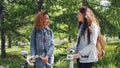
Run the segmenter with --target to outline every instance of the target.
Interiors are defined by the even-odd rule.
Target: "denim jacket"
[[[51,63],[53,63],[54,57],[54,53],[53,55],[54,49],[54,43],[53,38],[53,34],[52,30],[49,30],[51,29],[47,27],[45,28],[40,30],[36,29],[37,30],[33,29],[30,41],[30,52],[31,56],[34,55],[35,55],[35,52],[37,56],[38,54],[41,55],[44,53],[49,56],[49,60],[47,60]],[[34,41],[36,38],[36,50],[35,47],[35,41]],[[36,36],[35,38],[35,34],[36,32]]]

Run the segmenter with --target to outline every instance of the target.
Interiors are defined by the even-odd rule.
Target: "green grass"
[[[27,46],[22,47],[14,46],[11,48],[6,48],[7,56],[6,58],[0,58],[0,66],[4,66],[8,68],[20,68],[20,63],[21,65],[24,61],[22,54],[21,56],[21,52],[22,50],[26,50],[30,51],[28,49],[30,48]]]
[[[108,45],[111,46],[109,45],[113,46],[120,45],[120,40],[116,40],[118,41],[111,41],[107,42],[107,46]]]
[[[7,58],[3,59],[4,58],[0,58],[0,66],[4,66],[8,68],[20,68],[20,63],[21,65],[24,61],[23,56],[22,58],[21,51],[23,50],[27,50],[29,54],[29,46],[20,47],[18,46],[14,46],[11,48],[6,48],[7,56]],[[117,42],[113,41],[115,42],[108,42],[108,45],[106,47],[106,51],[105,55],[102,60],[99,60],[101,61],[95,63],[93,68],[116,68],[119,67],[115,64],[119,64],[115,58],[116,56],[120,56],[119,53],[120,51],[117,51],[116,53],[116,48],[118,44],[119,46],[119,42],[115,41]],[[59,46],[59,47],[57,48],[56,46],[54,54],[55,55],[55,59],[54,68],[68,68],[69,64],[69,61],[64,59],[66,58],[64,57],[57,56],[59,55],[57,54],[63,53],[67,53],[66,50],[67,47],[64,47],[66,45],[70,45],[68,47],[72,45],[72,44],[67,43],[67,44],[56,45]],[[73,62],[75,62],[74,64],[75,68],[77,68],[76,61]],[[59,48],[61,47],[60,46],[62,47],[64,48]]]

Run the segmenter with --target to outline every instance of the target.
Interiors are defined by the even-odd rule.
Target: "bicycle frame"
[[[38,55],[27,57],[28,52],[26,51],[21,51],[22,56],[23,55],[25,62],[19,66],[22,68],[28,68],[28,65],[34,66],[34,68],[35,68],[35,60],[37,58],[41,58],[42,60],[43,56],[42,55]],[[51,66],[53,64],[47,63],[46,64]],[[34,62],[30,62],[33,61],[34,61]]]
[[[70,61],[69,66],[68,68],[74,68],[74,63],[73,54],[59,54],[59,56],[66,56],[66,60],[69,60]]]
[[[69,67],[70,68],[74,68],[74,60],[73,55],[74,51],[72,50],[70,50],[69,54],[59,54],[59,56],[66,56],[66,60],[70,60]]]
[[[28,64],[26,59],[27,57],[28,52],[24,50],[22,51],[21,52],[22,56],[23,55],[24,60],[25,60],[23,64],[20,65],[20,68],[28,68]]]

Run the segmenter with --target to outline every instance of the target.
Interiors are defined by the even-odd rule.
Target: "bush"
[[[120,45],[118,45],[115,49],[114,53],[115,57],[114,59],[115,63],[115,64],[117,68],[120,67]]]

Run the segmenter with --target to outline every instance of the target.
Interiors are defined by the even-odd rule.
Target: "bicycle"
[[[20,68],[28,68],[27,57],[28,52],[24,50],[25,51],[21,51],[21,55],[22,54],[24,59],[24,63],[20,65]]]
[[[28,68],[28,65],[34,66],[34,68],[35,68],[35,59],[37,58],[41,58],[42,59],[44,55],[38,55],[40,54],[37,55],[28,57],[27,54],[29,53],[26,51],[21,51],[22,56],[23,54],[24,60],[25,60],[23,64],[20,65],[21,68]],[[46,64],[51,66],[53,64],[47,63]]]
[[[66,60],[70,60],[69,67],[70,68],[74,68],[74,58],[73,57],[74,51],[71,49],[68,54],[59,54],[59,56],[66,56]]]

